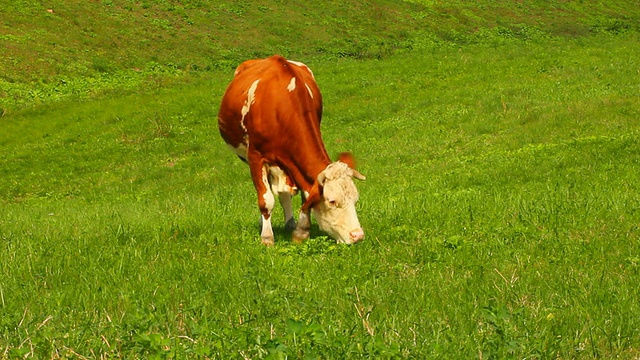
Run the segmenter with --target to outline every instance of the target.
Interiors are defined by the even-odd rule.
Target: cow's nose
[[[354,243],[364,238],[364,232],[362,228],[357,228],[359,229],[351,230],[349,234],[351,238]]]

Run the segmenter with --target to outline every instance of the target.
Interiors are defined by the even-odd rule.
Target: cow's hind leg
[[[283,209],[285,220],[285,229],[290,232],[296,228],[296,224],[295,220],[293,216],[292,197],[291,193],[285,192],[280,192],[279,197],[280,203]]]
[[[262,243],[268,246],[272,246],[274,243],[274,236],[271,224],[271,213],[275,204],[275,198],[269,186],[268,173],[268,166],[257,156],[253,156],[249,155],[249,164],[253,181],[255,186],[258,198],[258,204],[261,215],[261,237]]]
[[[269,181],[271,185],[272,194],[278,194],[280,202],[284,212],[285,228],[286,230],[291,231],[297,226],[293,216],[292,199],[292,194],[296,194],[297,189],[287,176],[283,170],[277,166],[270,165],[269,170]]]

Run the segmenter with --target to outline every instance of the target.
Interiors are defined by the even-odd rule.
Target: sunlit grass
[[[568,41],[522,42],[497,47],[481,45],[409,53],[382,60],[309,60],[325,97],[324,139],[330,154],[352,150],[367,181],[357,183],[360,192],[359,215],[368,238],[353,247],[338,245],[316,230],[304,245],[292,245],[277,213],[275,248],[260,245],[256,202],[246,166],[232,155],[219,137],[215,123],[216,106],[232,73],[217,73],[164,89],[110,94],[81,102],[61,102],[16,110],[2,118],[0,178],[0,357],[58,358],[63,357],[190,358],[305,358],[515,358],[635,358],[640,344],[638,312],[640,168],[637,35]]]

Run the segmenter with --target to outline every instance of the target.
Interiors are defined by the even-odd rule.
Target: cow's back
[[[234,78],[228,87],[222,101],[218,117],[219,130],[224,140],[235,149],[245,149],[249,146],[259,147],[265,154],[276,148],[282,150],[290,146],[291,141],[319,138],[319,127],[322,111],[322,99],[312,73],[304,64],[287,60],[281,56],[276,55],[266,59],[245,61],[236,69]]]

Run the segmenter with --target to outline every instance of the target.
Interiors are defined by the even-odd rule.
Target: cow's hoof
[[[297,226],[295,220],[292,218],[288,220],[285,225],[285,229],[288,231],[291,231],[295,230]]]
[[[262,244],[269,247],[274,246],[274,237],[272,236],[268,236],[270,237],[261,237]]]
[[[295,229],[292,234],[292,242],[297,244],[301,244],[304,240],[308,239],[311,233],[307,230],[301,229]]]

